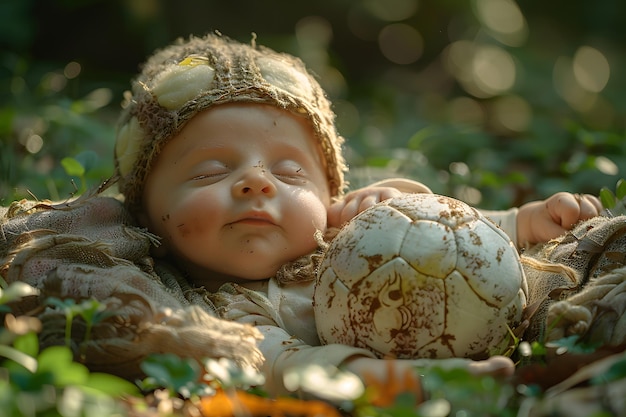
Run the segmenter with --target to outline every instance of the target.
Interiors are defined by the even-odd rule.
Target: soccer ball
[[[318,272],[314,297],[314,308],[318,334],[323,344],[337,343],[369,349],[379,357],[408,358],[448,358],[455,357],[484,358],[508,347],[509,328],[513,328],[521,321],[522,311],[526,303],[527,285],[517,251],[506,234],[477,210],[456,199],[434,194],[407,194],[402,197],[384,201],[362,212],[345,225],[331,243],[323,258]]]

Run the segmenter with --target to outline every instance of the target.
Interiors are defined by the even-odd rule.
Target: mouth
[[[273,223],[269,221],[264,219],[250,218],[246,218],[233,222],[233,224],[241,224],[257,226],[268,226],[273,225]]]
[[[272,226],[276,225],[272,217],[268,213],[262,212],[250,212],[246,213],[240,218],[230,224],[241,224],[257,226]]]

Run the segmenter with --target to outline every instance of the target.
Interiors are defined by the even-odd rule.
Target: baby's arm
[[[587,194],[573,194],[566,192],[558,192],[545,200],[535,201],[527,203],[518,208],[514,208],[504,211],[493,211],[479,210],[498,224],[510,237],[519,249],[527,245],[548,241],[561,235],[572,228],[577,222],[599,215],[602,210],[602,205],[597,197]],[[400,178],[396,178],[381,181],[360,189],[350,192],[341,200],[334,202],[328,210],[328,227],[340,227],[363,210],[381,201],[400,196],[404,193],[432,193],[428,187],[418,182]]]
[[[387,360],[377,359],[374,354],[367,350],[338,344],[318,345],[320,339],[310,334],[310,330],[316,332],[310,300],[304,303],[308,291],[313,288],[313,282],[278,287],[272,280],[267,288],[269,293],[262,293],[234,285],[224,285],[223,290],[211,296],[223,318],[254,326],[264,335],[258,346],[265,358],[261,370],[267,379],[263,388],[273,395],[285,395],[290,394],[284,384],[284,376],[292,368],[308,364],[327,365],[345,369],[353,373],[366,383],[373,378],[384,383],[394,374],[398,379],[408,372],[419,382],[419,368],[429,368],[435,366],[451,368],[463,368],[477,374],[508,375],[514,370],[513,362],[508,358],[496,357],[481,361],[458,358],[448,359]],[[286,330],[291,326],[300,330],[301,335],[296,336],[293,331]],[[287,324],[284,320],[291,320],[292,324]]]
[[[263,388],[272,395],[290,395],[284,384],[284,377],[290,369],[304,365],[339,366],[344,362],[352,358],[368,358],[377,362],[372,353],[366,350],[337,344],[332,344],[321,346],[312,346],[293,336],[278,326],[265,325],[257,327],[264,339],[258,345],[265,358],[260,371],[267,377]]]
[[[520,247],[529,244],[544,242],[557,237],[569,230],[578,222],[598,215],[602,210],[602,205],[597,197],[587,194],[573,194],[565,192],[558,192],[545,200],[526,203],[520,207],[517,217],[517,242]]]
[[[518,208],[511,208],[507,210],[490,211],[486,210],[478,210],[493,221],[508,235],[518,248],[523,248],[528,245],[545,242],[560,236],[580,221],[585,220],[598,215],[602,209],[601,203],[597,197],[590,195],[573,194],[565,192],[559,192],[544,200],[529,202]]]
[[[289,394],[283,383],[283,377],[290,368],[304,364],[329,365],[341,368],[351,372],[361,379],[364,383],[373,379],[385,384],[389,382],[389,378],[394,376],[399,380],[408,373],[416,380],[419,390],[416,394],[421,395],[421,385],[419,381],[420,370],[424,370],[435,366],[450,369],[466,369],[470,372],[477,375],[509,376],[514,372],[515,366],[511,359],[503,356],[494,356],[482,361],[475,361],[463,358],[436,359],[394,360],[376,359],[372,353],[366,350],[337,344],[332,344],[321,346],[310,346],[301,341],[290,336],[284,330],[274,326],[257,326],[265,338],[259,343],[259,348],[266,357],[262,369],[267,379],[265,389],[274,395],[284,395]]]

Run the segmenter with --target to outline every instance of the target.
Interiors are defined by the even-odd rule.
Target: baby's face
[[[266,279],[273,276],[281,265],[313,251],[318,246],[313,236],[316,230],[325,230],[330,196],[324,167],[313,131],[306,119],[269,105],[259,104],[225,104],[198,113],[163,149],[150,173],[144,188],[144,225],[163,238],[163,246],[184,264],[195,283],[214,289],[224,282]]]

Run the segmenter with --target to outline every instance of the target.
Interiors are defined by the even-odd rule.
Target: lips
[[[248,212],[244,214],[239,218],[230,224],[242,224],[260,226],[266,226],[277,225],[272,217],[272,216],[265,212],[252,211],[254,212]]]

